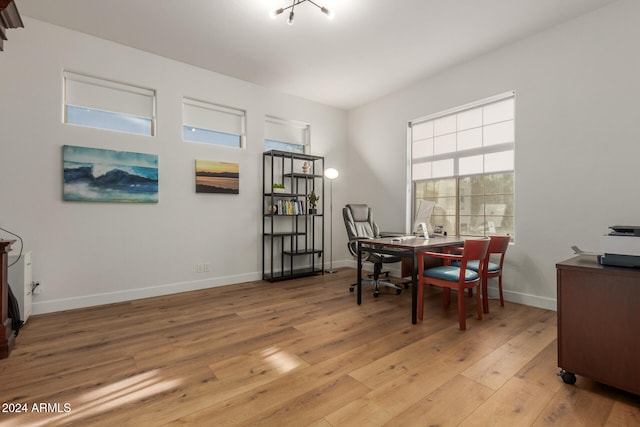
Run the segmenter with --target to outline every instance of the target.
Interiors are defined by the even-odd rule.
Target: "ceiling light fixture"
[[[290,9],[289,18],[288,16],[287,22],[289,25],[293,25],[294,15],[294,10],[296,6],[307,1],[317,7],[320,11],[326,15],[328,19],[334,19],[334,12],[327,8],[319,5],[312,0],[292,0],[292,3],[289,7],[279,8],[271,12],[271,17],[274,18],[286,11]]]

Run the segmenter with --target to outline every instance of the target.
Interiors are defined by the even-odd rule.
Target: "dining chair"
[[[484,269],[482,279],[483,307],[484,313],[489,313],[487,291],[488,283],[488,279],[498,277],[498,283],[500,305],[504,307],[502,276],[504,259],[511,239],[510,236],[490,236],[490,241],[486,256]],[[477,268],[477,264],[473,263],[467,267],[471,269]],[[491,262],[491,257],[492,253],[496,255],[494,262]]]
[[[464,289],[472,289],[480,286],[488,247],[490,242],[489,238],[480,239],[466,240],[461,254],[428,252],[418,252],[418,298],[417,317],[422,321],[424,308],[424,285],[431,285],[443,288],[443,305],[446,309],[450,304],[451,289],[458,291],[458,317],[460,330],[466,330],[466,323],[464,293]],[[425,257],[434,257],[443,259],[446,265],[425,269]],[[478,320],[482,319],[483,309],[479,289],[476,293],[476,301]],[[471,270],[467,267],[471,261],[477,261],[478,271]],[[460,264],[454,265],[450,262],[455,260]]]
[[[485,260],[485,267],[482,274],[481,283],[483,306],[484,313],[489,313],[488,295],[487,291],[488,287],[488,279],[498,277],[498,282],[500,305],[504,306],[502,278],[503,265],[506,253],[511,239],[510,236],[490,236],[490,241]],[[477,261],[472,261],[468,263],[467,268],[478,272],[479,265]],[[495,255],[493,260],[497,262],[491,262],[493,254]]]

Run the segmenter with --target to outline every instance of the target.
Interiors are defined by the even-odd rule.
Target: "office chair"
[[[422,321],[424,306],[424,285],[430,285],[443,287],[443,307],[449,307],[451,290],[457,290],[459,330],[466,330],[466,324],[464,290],[476,288],[481,285],[485,263],[486,255],[490,242],[489,238],[474,240],[466,240],[461,255],[446,253],[418,252],[418,298],[417,317]],[[444,260],[446,265],[425,269],[424,264],[424,257],[436,257]],[[483,308],[479,288],[475,298],[476,300],[478,319],[482,319]],[[469,263],[477,261],[478,271],[469,270]],[[450,262],[455,261],[457,266]]]
[[[373,219],[372,210],[365,204],[348,204],[343,209],[343,216],[349,241],[348,242],[348,249],[353,256],[357,258],[357,240],[364,238],[372,239],[380,237],[379,228]],[[380,286],[389,287],[396,290],[397,295],[401,293],[402,288],[387,280],[380,279],[380,274],[383,274],[382,267],[384,263],[392,263],[401,261],[401,257],[378,253],[363,253],[363,261],[367,261],[374,264],[374,272],[371,279],[366,283],[374,286],[374,298],[379,296]],[[357,284],[352,284],[349,289],[352,293]],[[389,272],[384,272],[387,276]]]

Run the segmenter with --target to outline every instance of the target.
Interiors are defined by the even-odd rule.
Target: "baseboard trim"
[[[32,304],[32,315],[43,314],[74,309],[83,308],[153,297],[229,285],[258,280],[261,280],[261,273],[254,273],[216,278],[212,278],[195,281],[175,283],[129,290],[104,293],[61,299],[45,301],[34,301],[39,296],[35,295]]]
[[[129,301],[146,298],[230,285],[257,280],[261,280],[261,274],[257,272],[246,274],[186,282],[175,283],[123,291],[112,292],[69,298],[45,301],[35,301],[38,296],[34,295],[31,315],[35,315],[68,310]],[[503,294],[506,301],[517,303],[554,311],[557,311],[557,299],[504,290]],[[356,262],[348,260],[333,261],[334,268],[347,267],[357,269]],[[387,269],[392,277],[400,278],[400,269],[391,265]],[[489,287],[488,291],[490,298],[497,298],[498,294],[497,288]],[[368,263],[362,266],[364,271],[373,271],[372,265]]]
[[[557,300],[550,298],[527,294],[510,291],[503,289],[503,294],[504,300],[512,302],[535,307],[555,311],[557,311]],[[488,287],[488,293],[490,298],[499,298],[499,293],[498,288],[494,288]]]

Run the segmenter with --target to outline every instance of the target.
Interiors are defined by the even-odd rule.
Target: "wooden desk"
[[[581,255],[557,264],[558,365],[564,372],[561,378],[568,383],[576,382],[574,373],[636,394],[640,394],[640,371],[638,367],[640,354],[640,269],[605,266],[599,265],[595,256]]]
[[[357,252],[358,256],[357,263],[358,267],[357,272],[357,302],[360,306],[362,299],[362,252],[368,252],[369,253],[374,252],[398,256],[412,260],[412,311],[411,320],[413,325],[417,323],[417,260],[417,252],[453,246],[460,246],[464,244],[464,239],[460,237],[447,237],[435,237],[428,240],[417,238],[401,241],[393,241],[392,238],[362,239],[358,239]]]
[[[14,347],[15,339],[15,332],[13,331],[11,318],[8,317],[8,295],[9,295],[7,279],[8,261],[8,253],[11,249],[11,246],[14,241],[4,240],[0,242],[0,306],[0,359],[8,357]]]

